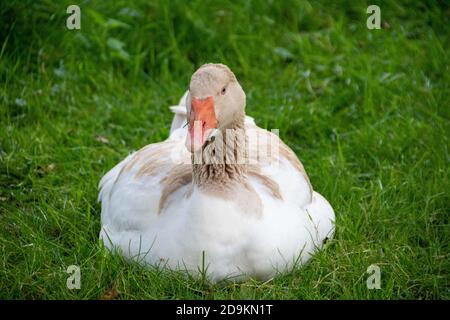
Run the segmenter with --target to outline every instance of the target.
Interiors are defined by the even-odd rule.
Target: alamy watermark
[[[280,157],[280,153],[286,150],[280,142],[279,135],[279,129],[271,129],[269,132],[265,130],[249,128],[245,129],[216,129],[208,131],[209,134],[203,130],[201,121],[195,121],[187,135],[190,136],[190,141],[186,142],[188,150],[193,146],[196,151],[192,153],[193,159],[187,158],[182,155],[187,150],[184,148],[172,148],[170,155],[171,161],[176,164],[191,164],[191,160],[194,164],[243,164],[254,165],[264,163],[276,166],[279,164]]]
[[[375,5],[369,5],[367,9],[366,13],[371,15],[368,17],[366,22],[367,28],[371,30],[376,29],[381,29],[381,10],[379,6]]]
[[[81,289],[81,274],[80,267],[76,265],[71,265],[67,268],[66,272],[70,275],[67,279],[66,284],[67,288],[71,290],[76,289]]]
[[[72,30],[81,30],[81,8],[77,5],[71,5],[67,7],[66,12],[69,16],[66,21],[66,25],[67,29]],[[366,13],[371,15],[367,19],[366,24],[368,29],[372,30],[375,29],[381,29],[381,8],[377,5],[369,5],[367,8]]]
[[[66,25],[67,29],[72,30],[80,30],[81,28],[81,11],[79,6],[77,5],[71,5],[67,7],[66,12],[66,13],[71,15],[66,19]]]
[[[368,267],[366,272],[370,275],[369,276],[366,281],[367,288],[370,290],[375,289],[381,289],[381,270],[379,266],[375,264],[373,264]]]

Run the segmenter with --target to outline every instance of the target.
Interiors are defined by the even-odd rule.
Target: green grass
[[[450,211],[449,96],[450,7],[443,0],[422,4],[417,1],[373,1],[381,6],[383,30],[367,30],[366,25],[368,1],[272,1],[185,1],[117,1],[79,1],[82,14],[80,32],[65,29],[66,7],[74,1],[4,1],[0,6],[0,202],[0,299],[95,299],[116,288],[119,299],[248,299],[450,299],[449,215]],[[100,207],[96,201],[98,181],[104,173],[133,150],[167,137],[172,115],[167,107],[177,101],[187,87],[191,73],[204,62],[223,62],[234,70],[247,94],[247,111],[262,128],[280,128],[280,136],[298,155],[310,176],[313,186],[329,200],[336,212],[336,238],[303,269],[280,275],[266,283],[252,281],[212,285],[204,279],[194,280],[177,273],[154,269],[145,269],[108,253],[99,243]],[[66,268],[73,264],[81,266],[81,290],[66,289]],[[366,289],[367,269],[372,263],[381,266],[381,290]]]

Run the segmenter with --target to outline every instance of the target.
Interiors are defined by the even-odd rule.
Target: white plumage
[[[108,248],[115,248],[125,256],[152,265],[163,265],[170,268],[188,270],[196,275],[204,266],[211,280],[216,281],[226,278],[243,279],[251,276],[262,279],[271,278],[278,271],[284,271],[306,262],[315,250],[322,247],[323,240],[332,237],[334,230],[334,212],[327,200],[311,189],[307,177],[283,154],[279,154],[278,163],[268,162],[258,164],[259,176],[248,176],[249,183],[261,201],[262,207],[260,214],[253,214],[251,205],[245,207],[246,199],[239,199],[239,192],[236,197],[217,196],[204,191],[193,182],[185,183],[167,178],[185,165],[190,169],[191,153],[184,147],[188,129],[183,127],[186,121],[186,103],[189,99],[187,92],[178,105],[170,108],[175,113],[169,138],[159,144],[151,144],[127,157],[112,169],[101,179],[99,199],[102,207],[101,217],[102,225],[100,237]],[[264,176],[278,186],[280,197],[275,197],[264,182]],[[264,130],[256,127],[252,118],[245,117],[245,129]]]

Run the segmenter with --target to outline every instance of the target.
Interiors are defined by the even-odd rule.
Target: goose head
[[[246,97],[243,90],[232,71],[226,66],[222,64],[206,64],[202,66],[192,75],[189,88],[189,93],[186,99],[186,103],[188,122],[188,132],[186,140],[186,148],[192,153],[200,151],[206,143],[213,141],[219,130],[231,129],[238,119],[242,119],[245,114],[245,105]]]

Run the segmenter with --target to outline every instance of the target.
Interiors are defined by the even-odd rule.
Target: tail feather
[[[170,106],[171,111],[175,114],[173,119],[172,122],[170,132],[171,133],[177,129],[182,127],[185,124],[186,120],[186,98],[188,94],[188,91],[186,91],[179,101],[178,105],[174,106]]]

